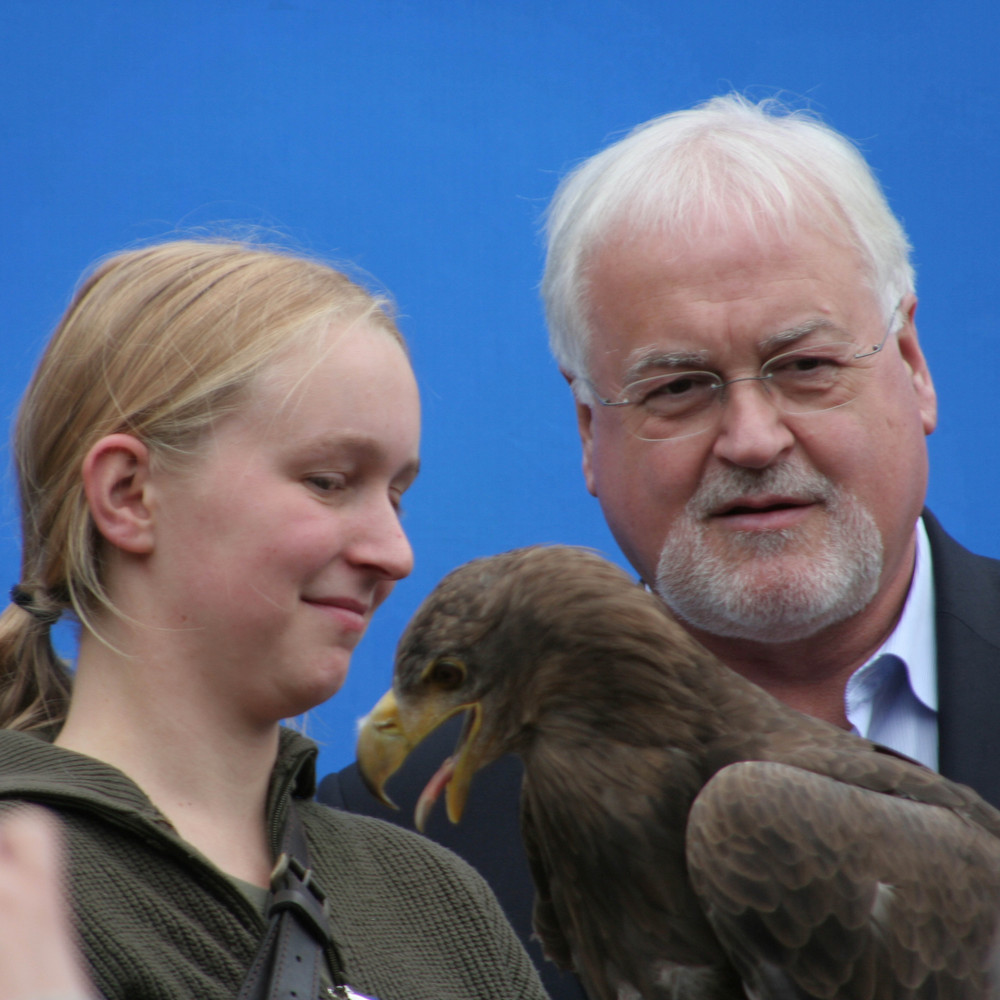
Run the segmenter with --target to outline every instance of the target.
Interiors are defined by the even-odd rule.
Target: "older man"
[[[914,323],[916,301],[907,240],[864,160],[846,139],[810,117],[728,96],[648,123],[582,165],[560,185],[548,217],[549,251],[543,288],[554,353],[574,392],[586,480],[624,554],[684,626],[728,665],[794,707],[901,750],[1000,803],[1000,613],[1000,563],[970,554],[949,538],[923,508],[927,477],[926,437],[936,426],[936,398]],[[496,845],[494,819],[447,834],[449,845],[465,854],[467,842],[498,859],[511,847]],[[327,780],[322,792],[351,808],[374,811],[346,772]],[[480,781],[477,791],[483,817],[510,816],[517,806]],[[393,790],[421,784],[443,752],[438,741]],[[501,898],[513,888],[500,860],[490,877]]]

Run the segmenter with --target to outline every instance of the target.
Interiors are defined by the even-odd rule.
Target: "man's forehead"
[[[595,351],[616,353],[629,352],[626,364],[642,364],[647,354],[667,351],[694,354],[711,349],[711,326],[724,331],[732,319],[741,330],[740,340],[766,351],[818,331],[842,339],[858,322],[858,316],[879,307],[869,276],[856,249],[816,229],[800,229],[796,236],[747,232],[739,239],[721,238],[718,233],[699,244],[677,244],[672,236],[652,228],[636,231],[619,229],[589,258],[587,296]]]

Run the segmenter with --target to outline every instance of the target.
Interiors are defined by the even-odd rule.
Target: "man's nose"
[[[723,461],[746,468],[766,468],[794,446],[795,438],[785,420],[785,416],[776,404],[766,380],[754,377],[744,377],[727,384],[721,391],[726,394],[720,402],[722,412],[712,452]]]

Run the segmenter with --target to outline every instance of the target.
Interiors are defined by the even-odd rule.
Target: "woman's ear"
[[[82,469],[83,485],[93,521],[101,535],[111,544],[124,551],[136,554],[146,554],[153,549],[153,519],[149,502],[150,456],[148,447],[132,435],[119,433],[101,438],[90,450],[84,460]]]

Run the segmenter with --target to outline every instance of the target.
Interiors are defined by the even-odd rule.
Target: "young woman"
[[[64,820],[75,922],[99,993],[111,1000],[265,997],[280,944],[265,944],[272,868],[303,828],[312,875],[297,885],[309,911],[325,891],[331,936],[307,993],[325,996],[360,994],[393,1000],[541,997],[535,974],[485,887],[449,855],[394,828],[312,804],[314,746],[281,724],[336,693],[370,617],[411,566],[412,554],[398,519],[401,498],[418,472],[419,396],[402,340],[383,305],[337,271],[290,255],[230,243],[181,241],[119,255],[106,262],[82,285],[47,349],[20,408],[15,439],[23,519],[23,571],[0,625],[0,799],[45,804]],[[72,681],[52,650],[48,628],[64,613],[80,622],[79,652]]]

